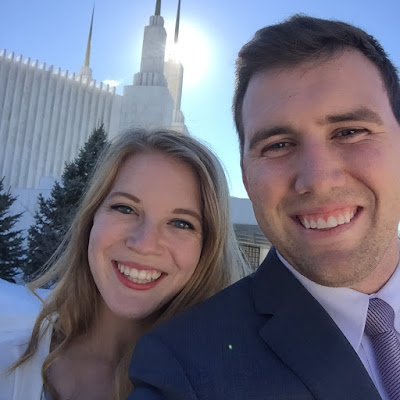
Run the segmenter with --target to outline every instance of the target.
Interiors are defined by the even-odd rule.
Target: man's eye
[[[269,144],[263,147],[260,154],[264,154],[271,157],[283,155],[287,152],[291,150],[291,148],[295,146],[295,143],[294,143],[287,141],[282,141],[270,144]]]
[[[279,149],[287,147],[291,144],[287,142],[279,142],[274,144],[273,144],[269,146],[269,149],[276,150],[274,149]]]
[[[116,204],[118,205],[115,205],[111,206],[112,209],[120,212],[121,213],[126,214],[130,214],[134,213],[134,210],[130,207],[126,205]]]
[[[182,220],[175,220],[171,222],[171,226],[172,225],[177,228],[182,229],[189,229],[194,230],[194,225],[186,221]]]
[[[346,129],[339,131],[336,136],[339,137],[352,137],[360,135],[364,135],[368,133],[369,132],[365,129]]]

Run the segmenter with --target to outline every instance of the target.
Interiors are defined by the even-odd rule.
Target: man
[[[274,246],[255,274],[242,280],[209,300],[157,328],[138,342],[130,368],[135,400],[182,399],[186,400],[341,399],[400,399],[400,346],[398,342],[400,323],[400,289],[399,247],[397,233],[400,215],[400,89],[396,71],[379,44],[363,31],[344,23],[299,16],[295,16],[284,23],[262,29],[240,51],[237,66],[237,82],[233,107],[240,142],[243,179],[260,227]],[[382,335],[376,321],[390,321]]]

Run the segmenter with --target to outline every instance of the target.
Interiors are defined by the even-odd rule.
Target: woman
[[[46,274],[34,283],[33,290],[57,279],[58,284],[43,304],[43,308],[36,320],[27,347],[21,349],[19,338],[0,344],[0,354],[12,352],[15,362],[8,377],[0,381],[0,400],[16,387],[13,398],[24,398],[24,382],[29,382],[29,399],[40,399],[42,391],[50,399],[125,399],[131,388],[127,372],[129,360],[138,337],[157,323],[209,297],[241,277],[247,272],[230,223],[228,189],[223,171],[216,157],[206,148],[191,137],[172,132],[135,130],[126,133],[107,148],[100,159],[88,190],[60,248],[50,261],[52,266]]]

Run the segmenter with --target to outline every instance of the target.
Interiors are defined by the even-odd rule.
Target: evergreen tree
[[[28,259],[25,266],[25,278],[29,280],[36,278],[38,273],[49,259],[60,244],[64,235],[68,229],[72,218],[75,213],[81,198],[85,191],[94,170],[95,165],[101,152],[107,143],[107,138],[103,124],[100,127],[94,130],[83,147],[81,148],[77,157],[71,163],[66,163],[64,171],[61,178],[61,185],[58,181],[53,186],[50,197],[46,199],[40,194],[38,198],[38,210],[35,215],[35,224],[30,227],[28,235]]]
[[[22,230],[12,230],[22,214],[9,215],[9,210],[16,198],[11,196],[10,189],[5,193],[3,183],[4,177],[0,181],[0,278],[11,281],[13,277],[16,273],[18,268],[22,267],[23,254],[23,239],[21,234]]]

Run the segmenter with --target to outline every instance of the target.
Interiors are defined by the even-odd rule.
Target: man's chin
[[[351,287],[361,282],[371,274],[375,267],[374,263],[360,263],[360,259],[356,256],[354,260],[348,257],[343,257],[334,257],[318,257],[303,259],[295,261],[292,265],[298,272],[307,278],[316,283],[323,286],[334,287]]]

